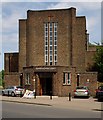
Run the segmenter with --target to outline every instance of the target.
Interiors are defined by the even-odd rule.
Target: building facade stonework
[[[6,86],[11,85],[20,85],[24,87],[25,89],[34,90],[36,91],[37,95],[50,95],[51,92],[53,95],[62,96],[67,96],[70,91],[72,94],[76,87],[81,85],[90,87],[89,88],[92,96],[93,95],[95,94],[95,90],[97,87],[97,73],[95,72],[91,72],[87,69],[90,67],[88,66],[93,64],[93,57],[96,51],[96,49],[89,46],[88,43],[88,36],[86,28],[86,20],[85,16],[76,16],[76,9],[74,8],[70,8],[68,9],[44,10],[36,11],[28,10],[27,13],[27,19],[23,19],[19,20],[19,53],[12,53],[13,55],[17,54],[17,58],[16,60],[14,55],[12,58],[12,61],[9,57],[8,53],[5,53],[5,84]],[[15,63],[10,66],[10,65],[14,59]],[[11,66],[13,70],[11,72]]]

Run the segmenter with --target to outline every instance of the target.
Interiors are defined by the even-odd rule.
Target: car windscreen
[[[19,88],[23,89],[23,87],[19,86],[16,87]]]
[[[79,87],[76,87],[76,89],[87,89],[87,87],[83,86]]]

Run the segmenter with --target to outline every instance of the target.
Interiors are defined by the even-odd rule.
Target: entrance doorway
[[[52,74],[50,73],[41,73],[39,74],[40,82],[40,87],[39,91],[40,95],[50,95],[50,94],[52,91]]]

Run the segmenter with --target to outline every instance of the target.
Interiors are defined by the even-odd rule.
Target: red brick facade
[[[50,94],[51,91],[53,95],[63,96],[67,96],[70,91],[73,95],[73,91],[78,84],[81,85],[86,85],[90,88],[91,94],[91,95],[95,95],[95,90],[97,86],[97,73],[95,73],[87,72],[89,65],[93,64],[93,57],[95,53],[96,50],[91,50],[87,43],[88,43],[87,39],[86,20],[85,16],[79,16],[81,17],[76,16],[76,9],[74,8],[70,8],[68,9],[51,10],[31,11],[32,10],[27,11],[27,19],[23,20],[19,20],[19,45],[18,66],[18,80],[19,82],[16,81],[17,77],[15,74],[15,80],[10,73],[6,75],[7,69],[5,69],[5,82],[10,81],[11,81],[11,84],[10,82],[6,83],[6,86],[9,85],[17,83],[19,85],[21,85],[27,89],[34,90],[34,88],[38,96],[39,95],[46,95]],[[7,68],[7,60],[5,55],[5,68]],[[79,83],[77,83],[77,79],[79,79]],[[47,60],[46,62],[46,57],[44,56],[47,56]],[[14,83],[12,83],[12,79],[13,81],[14,79]]]

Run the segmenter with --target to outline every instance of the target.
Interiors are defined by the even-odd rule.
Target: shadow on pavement
[[[103,109],[91,109],[94,111],[103,111]]]

